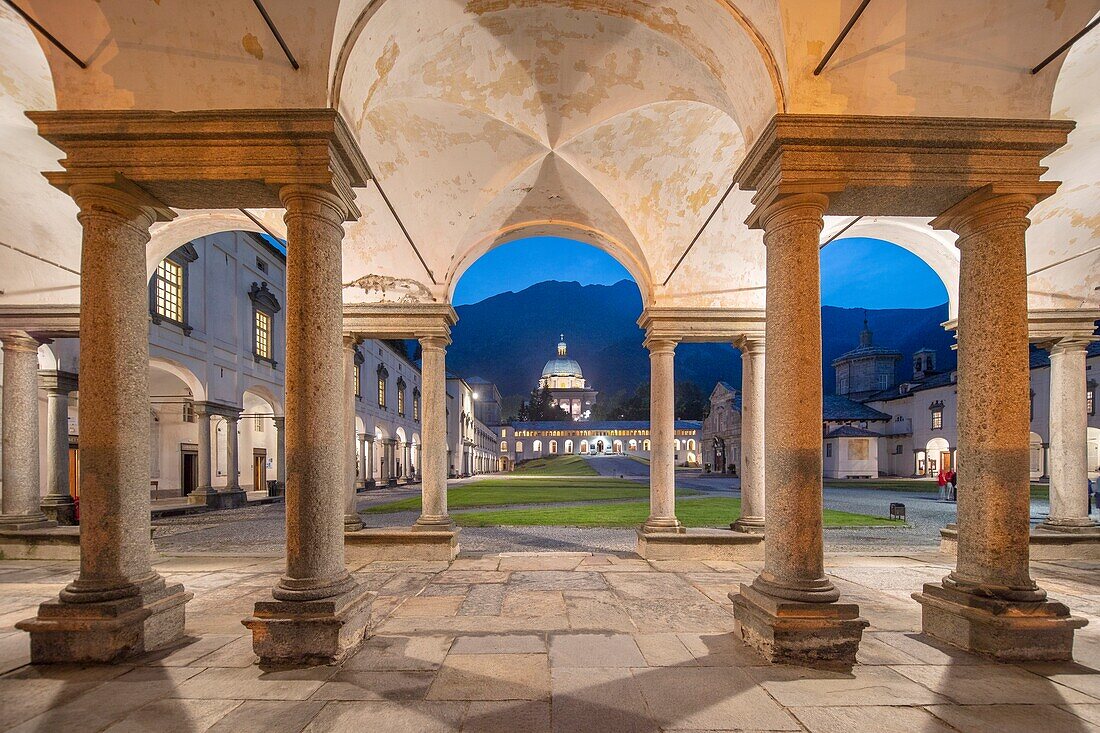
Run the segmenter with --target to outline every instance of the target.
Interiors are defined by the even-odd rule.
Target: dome
[[[557,346],[557,357],[546,362],[542,372],[542,377],[557,376],[565,376],[581,378],[583,375],[579,364],[576,360],[567,357],[567,346],[563,333]]]
[[[555,376],[563,376],[584,377],[579,364],[576,360],[569,358],[557,358],[547,361],[542,372],[542,377]]]

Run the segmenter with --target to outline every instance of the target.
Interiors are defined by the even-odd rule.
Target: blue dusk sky
[[[835,241],[821,251],[822,303],[828,305],[851,308],[926,308],[947,302],[946,289],[933,270],[915,255],[900,247],[881,240],[865,238],[850,238]],[[503,245],[482,256],[463,275],[456,288],[454,299],[456,305],[475,303],[499,293],[522,290],[536,283],[548,280],[577,281],[583,284],[612,284],[624,279],[633,280],[626,269],[608,254],[591,246],[571,240],[551,237],[534,237]]]

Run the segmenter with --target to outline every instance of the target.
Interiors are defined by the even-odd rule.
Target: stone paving
[[[857,666],[849,673],[769,665],[738,640],[726,593],[754,577],[758,563],[645,561],[628,555],[577,553],[513,554],[461,557],[453,563],[375,562],[354,569],[359,580],[377,590],[371,639],[342,665],[293,669],[260,669],[241,621],[270,590],[283,566],[276,558],[168,557],[156,563],[160,572],[196,593],[188,608],[188,641],[178,647],[123,664],[99,667],[30,667],[26,635],[11,628],[73,576],[75,563],[0,560],[0,730],[35,731],[359,731],[626,731],[693,730],[970,733],[979,731],[1073,733],[1100,729],[1100,563],[1033,563],[1036,579],[1091,622],[1078,637],[1075,664],[996,665],[919,635],[919,607],[908,594],[949,571],[941,556],[836,556],[827,558],[829,572],[846,597],[858,602],[871,625],[864,637]]]

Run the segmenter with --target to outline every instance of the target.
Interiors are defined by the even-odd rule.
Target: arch
[[[389,439],[390,435],[388,431],[385,427],[380,424],[376,424],[374,431],[375,439],[376,441],[380,441],[384,440]]]
[[[822,231],[821,241],[826,242],[846,225],[851,224],[841,237],[829,243],[828,247],[855,238],[874,239],[900,247],[914,254],[936,273],[947,291],[949,319],[957,317],[959,290],[959,262],[960,254],[955,244],[956,237],[953,232],[932,229],[928,218],[874,217],[864,217],[852,224],[852,217],[829,217],[829,221]]]
[[[937,437],[929,440],[926,445],[924,450],[925,458],[925,475],[932,476],[936,476],[938,472],[946,467],[950,467],[951,455],[950,445],[946,439],[941,437]],[[945,467],[945,461],[949,462]]]
[[[532,451],[535,453],[542,453],[542,444],[541,440],[534,440],[532,444]]]
[[[693,439],[688,439],[687,442],[686,447],[688,451],[692,451],[696,450],[696,441]]]
[[[674,447],[676,451],[682,450],[681,449],[681,443],[680,439],[676,438],[678,439],[674,439]]]
[[[241,210],[226,209],[222,210],[201,210],[185,211],[171,221],[155,224],[150,230],[150,240],[147,246],[147,279],[151,278],[162,260],[181,246],[201,238],[227,232],[244,231],[264,234],[266,228],[285,240],[286,236],[285,225],[278,210],[254,210],[253,215],[265,224],[263,228]]]
[[[1034,432],[1029,432],[1029,452],[1030,472],[1033,477],[1041,476],[1046,474],[1046,448],[1042,437],[1038,434]]]
[[[587,440],[581,440],[579,447],[579,452],[582,454],[587,454],[589,451],[589,444]]]
[[[1086,448],[1087,462],[1087,469],[1090,474],[1100,474],[1100,428],[1089,426],[1087,429]],[[1100,479],[1100,477],[1094,475],[1093,479]]]
[[[558,444],[557,440],[549,440],[548,448],[548,452],[553,455],[558,453]]]
[[[365,422],[358,414],[355,418],[355,427],[356,435],[363,435],[367,433]],[[356,441],[358,443],[358,436]]]
[[[151,356],[149,360],[149,367],[151,375],[153,370],[159,369],[179,379],[186,387],[194,401],[207,401],[207,392],[205,386],[192,370],[179,362],[160,356]]]
[[[645,452],[651,452],[651,439],[644,439],[642,445],[642,450]]]
[[[507,441],[501,441],[500,445],[500,449],[501,453],[506,453],[508,450],[508,445]]]
[[[564,454],[572,454],[573,452],[574,444],[572,440],[567,439],[564,444]]]
[[[635,438],[628,441],[628,447],[631,452],[638,451],[638,442]]]
[[[615,439],[612,444],[612,449],[615,454],[623,454],[623,441],[619,439]]]
[[[266,403],[274,415],[278,417],[283,415],[283,410],[280,398],[275,393],[271,387],[265,384],[259,383],[252,383],[247,385],[241,393],[240,402],[245,405],[244,398],[245,394],[252,394]],[[362,426],[362,420],[357,417],[357,425]]]
[[[394,438],[400,443],[404,445],[407,441],[407,436],[406,432],[403,427],[396,427]]]

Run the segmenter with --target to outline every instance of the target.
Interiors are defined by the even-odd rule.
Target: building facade
[[[588,384],[578,362],[568,356],[563,333],[557,347],[557,356],[547,361],[539,378],[538,389],[549,388],[553,404],[562,407],[576,422],[589,420],[598,392]]]
[[[463,477],[499,471],[500,463],[496,431],[478,417],[479,405],[482,395],[471,383],[460,377],[449,374],[447,380],[448,456],[448,474],[453,477]],[[497,413],[499,416],[499,393],[497,393]],[[495,391],[495,385],[488,384]],[[492,411],[491,405],[487,410]]]
[[[558,455],[604,456],[619,455],[634,456],[648,461],[652,448],[649,421],[595,421],[581,422],[559,421],[513,422],[499,427],[500,454],[507,471],[522,461]],[[699,466],[702,423],[698,421],[675,420],[674,459],[678,465]]]
[[[742,408],[740,391],[725,382],[718,382],[709,398],[709,412],[702,422],[701,448],[703,468],[714,473],[740,475],[741,447],[741,420]]]

